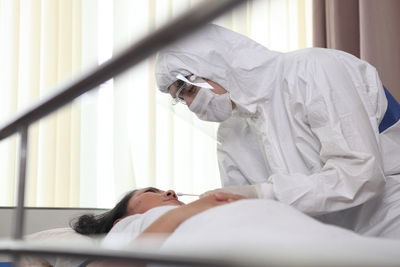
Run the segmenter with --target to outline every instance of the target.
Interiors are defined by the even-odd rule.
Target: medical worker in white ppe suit
[[[400,107],[383,86],[374,67],[351,55],[341,51],[318,48],[310,48],[288,53],[283,53],[271,51],[247,37],[215,25],[207,25],[201,30],[161,51],[157,56],[156,79],[160,91],[171,94],[176,102],[183,102],[202,120],[220,122],[218,133],[218,157],[222,183],[224,187],[218,190],[241,194],[248,197],[274,199],[287,204],[322,221],[344,227],[365,235],[400,238]]]

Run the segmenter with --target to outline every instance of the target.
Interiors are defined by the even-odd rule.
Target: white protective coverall
[[[231,117],[220,124],[218,132],[218,155],[221,178],[223,186],[261,184],[262,197],[277,199],[325,222],[338,225],[366,235],[400,238],[400,124],[399,120],[379,134],[379,126],[388,107],[388,102],[381,82],[375,68],[367,63],[345,52],[330,49],[312,48],[285,53],[271,51],[247,37],[215,25],[208,26],[160,52],[157,60],[156,77],[159,89],[168,93],[168,88],[176,79],[177,74],[187,75],[192,74],[209,79],[219,84],[227,90],[236,107]]]

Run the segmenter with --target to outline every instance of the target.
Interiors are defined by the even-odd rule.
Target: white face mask
[[[232,114],[232,105],[229,93],[220,94],[216,94],[209,89],[204,88],[200,88],[192,102],[188,108],[197,115],[199,119],[207,121],[220,122],[227,120]]]

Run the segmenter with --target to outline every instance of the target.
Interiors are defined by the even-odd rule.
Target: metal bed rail
[[[132,67],[157,51],[187,35],[246,0],[220,0],[216,1],[210,0],[201,3],[176,19],[150,34],[132,45],[103,64],[94,69],[82,75],[73,81],[55,90],[55,93],[31,106],[0,127],[0,141],[14,134],[19,133],[19,165],[18,176],[16,220],[14,232],[14,239],[19,240],[23,239],[24,219],[24,205],[28,136],[28,129],[31,124],[62,107],[81,95],[95,88],[101,84]]]
[[[171,265],[223,267],[232,266],[232,267],[247,266],[264,266],[269,265],[267,261],[255,261],[245,257],[227,257],[223,254],[200,254],[196,251],[182,253],[172,252],[156,252],[150,248],[132,248],[121,250],[117,250],[102,248],[97,246],[93,247],[77,247],[58,245],[43,245],[32,242],[13,240],[12,241],[0,242],[0,254],[7,254],[17,258],[24,255],[35,256],[45,256],[68,257],[84,260],[109,260],[119,262],[130,262],[146,264],[147,263]]]
[[[295,244],[281,243],[260,243],[256,240],[252,243],[243,243],[237,242],[221,244],[210,244],[204,249],[197,246],[188,246],[183,242],[179,247],[171,246],[166,249],[157,247],[157,243],[138,242],[128,248],[115,250],[93,245],[89,246],[69,246],[58,244],[38,244],[37,242],[16,240],[4,242],[0,242],[0,255],[5,253],[17,258],[24,255],[42,258],[47,256],[66,257],[77,262],[89,260],[110,260],[108,267],[120,262],[135,263],[149,263],[178,266],[253,267],[280,266],[284,267],[291,266],[303,267],[308,266],[330,267],[381,266],[399,266],[400,258],[398,251],[399,243],[393,240],[386,240],[382,243],[371,246],[365,245],[365,240],[357,241],[332,239],[324,243],[303,242],[300,244],[293,240]]]

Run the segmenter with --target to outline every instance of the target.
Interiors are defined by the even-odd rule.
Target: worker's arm
[[[313,62],[309,63],[307,82],[301,90],[307,93],[302,104],[305,111],[304,118],[304,127],[309,129],[312,134],[313,145],[318,149],[321,167],[309,174],[299,173],[277,173],[269,177],[272,184],[274,195],[280,201],[288,204],[310,215],[318,215],[342,210],[360,205],[382,193],[385,182],[377,127],[379,122],[379,116],[377,112],[377,101],[370,97],[369,93],[382,94],[381,84],[375,70],[368,64],[350,56],[336,57],[323,53]]]

